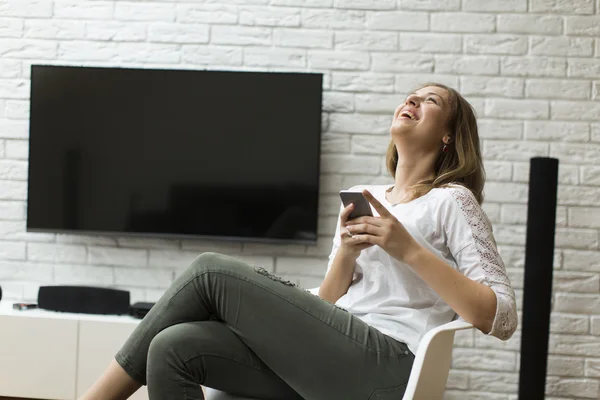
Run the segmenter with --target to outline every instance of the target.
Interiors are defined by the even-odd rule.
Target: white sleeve
[[[495,317],[489,334],[503,340],[509,339],[516,329],[518,322],[516,307],[515,295],[506,272],[504,264],[498,252],[490,221],[470,190],[463,188],[451,188],[450,192],[452,197],[443,208],[441,215],[447,247],[457,263],[459,271],[473,280],[489,286],[495,294],[497,301]]]

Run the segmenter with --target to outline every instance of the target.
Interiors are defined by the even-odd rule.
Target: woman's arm
[[[356,258],[341,250],[336,252],[336,254],[330,269],[321,285],[319,289],[319,297],[333,304],[346,293],[352,281]]]
[[[407,254],[404,261],[458,314],[464,319],[483,332],[487,334],[491,332],[497,308],[497,301],[495,293],[490,287],[469,278],[447,264],[425,248],[420,246]]]

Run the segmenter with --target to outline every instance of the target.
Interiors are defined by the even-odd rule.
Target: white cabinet
[[[99,376],[113,358],[117,351],[140,321],[128,316],[107,316],[50,312],[43,310],[14,311],[11,302],[1,301],[0,306],[0,396],[65,400],[75,399],[84,393]],[[148,399],[146,387],[142,386],[131,399],[144,400]]]

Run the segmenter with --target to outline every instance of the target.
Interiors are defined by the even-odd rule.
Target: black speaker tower
[[[542,157],[535,157],[530,160],[529,196],[528,205],[523,304],[521,350],[519,385],[519,400],[542,400],[545,396],[548,345],[550,322],[556,213],[557,197],[558,159]]]

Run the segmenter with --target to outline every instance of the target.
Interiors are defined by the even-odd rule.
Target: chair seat
[[[206,400],[260,400],[260,399],[245,397],[237,396],[230,394],[208,387],[204,387],[205,397]]]

